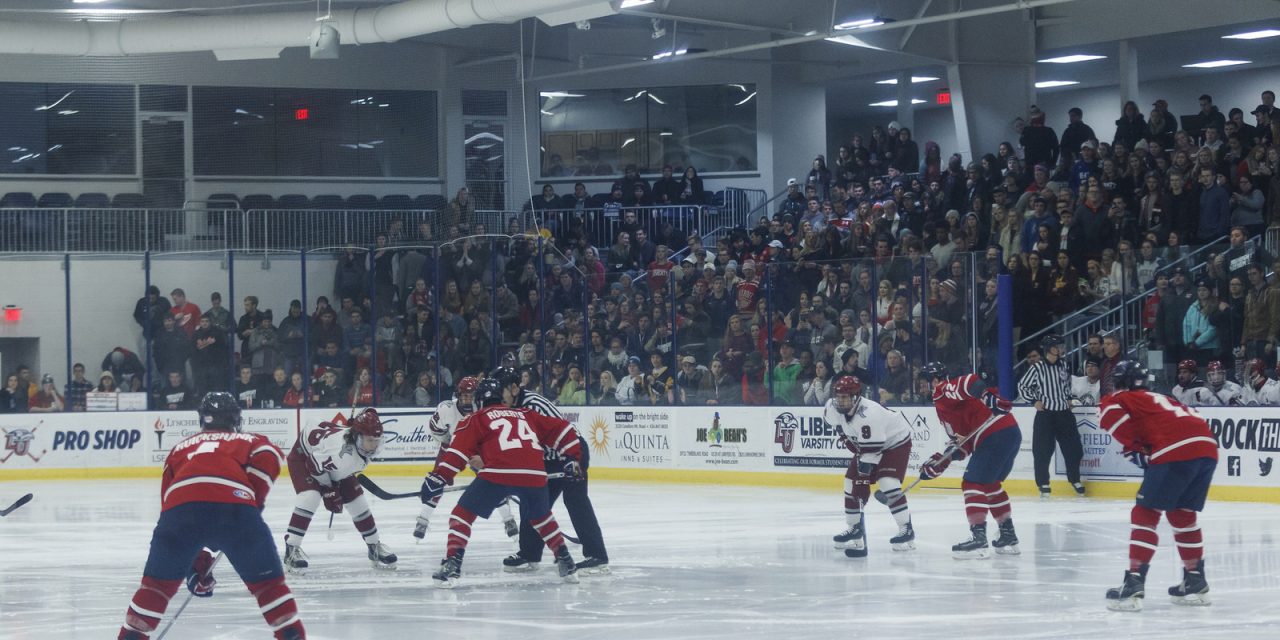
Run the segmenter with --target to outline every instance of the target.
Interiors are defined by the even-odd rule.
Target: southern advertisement
[[[433,462],[439,451],[438,444],[430,437],[427,425],[435,411],[420,409],[399,409],[388,408],[378,410],[384,424],[382,452],[373,460],[377,462]],[[303,429],[314,427],[322,422],[330,422],[344,426],[349,416],[349,411],[341,411],[333,409],[312,409],[301,411],[301,424]]]

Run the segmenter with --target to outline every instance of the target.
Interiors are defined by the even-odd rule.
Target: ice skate
[[[577,574],[577,567],[567,548],[562,546],[556,554],[555,561],[560,576],[565,583],[575,584],[579,582]]]
[[[1046,500],[1050,499],[1051,495],[1051,489],[1049,485],[1041,485],[1038,487],[1039,491],[1039,496],[1041,500]]]
[[[577,563],[576,568],[578,573],[582,575],[606,575],[611,573],[609,566],[608,561],[590,557],[585,557],[582,562]]]
[[[524,557],[517,553],[507,557],[503,561],[503,571],[509,573],[516,573],[533,572],[537,570],[539,566],[539,562],[526,560]]]
[[[1205,579],[1203,560],[1199,560],[1196,570],[1183,569],[1183,579],[1181,583],[1169,588],[1168,592],[1175,604],[1187,606],[1207,606],[1211,604],[1208,594],[1209,588]]]
[[[381,542],[376,544],[368,544],[368,557],[374,568],[389,570],[396,570],[398,557],[393,553]]]
[[[1019,555],[1020,551],[1016,534],[1013,523],[1011,518],[1007,518],[1005,521],[999,524],[999,538],[991,542],[991,545],[997,554],[1008,555]]]
[[[514,540],[518,540],[520,529],[518,522],[514,518],[503,521],[506,535]]]
[[[862,541],[864,537],[864,532],[861,523],[852,526],[843,532],[833,537],[834,549],[846,549],[856,545],[865,549],[865,545]]]
[[[297,545],[290,544],[286,542],[283,563],[285,568],[290,574],[303,575],[309,567],[308,555]]]
[[[907,551],[916,549],[914,541],[915,537],[912,523],[909,521],[900,527],[898,534],[890,539],[893,551]]]
[[[414,530],[413,535],[419,542],[424,539],[428,529],[429,521],[422,516],[417,517]]]
[[[437,588],[447,589],[451,589],[455,587],[460,579],[463,556],[463,551],[459,551],[457,554],[447,557],[441,561],[440,567],[436,572],[432,574],[432,578]]]
[[[1082,498],[1086,497],[1086,490],[1083,484],[1079,482],[1074,482],[1072,486],[1078,498]]]
[[[1121,611],[1136,612],[1142,610],[1142,599],[1144,598],[1145,580],[1149,565],[1143,563],[1137,571],[1126,571],[1122,587],[1109,589],[1105,595],[1108,601],[1107,608],[1112,611]]]
[[[971,526],[971,539],[954,545],[952,549],[954,558],[959,560],[972,559],[988,559],[991,554],[987,539],[985,522]]]

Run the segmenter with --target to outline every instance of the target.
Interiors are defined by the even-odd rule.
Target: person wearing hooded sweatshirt
[[[1145,119],[1134,101],[1126,101],[1123,107],[1121,118],[1116,120],[1116,132],[1112,142],[1113,146],[1122,142],[1129,149],[1134,149],[1137,144],[1144,139],[1147,133],[1147,125]]]

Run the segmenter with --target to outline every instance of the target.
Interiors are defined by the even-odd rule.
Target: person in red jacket
[[[263,435],[241,432],[241,415],[237,400],[227,392],[212,392],[204,397],[197,411],[202,431],[178,443],[167,457],[162,474],[162,513],[155,529],[140,588],[133,597],[117,640],[147,640],[157,627],[169,603],[184,579],[194,596],[210,597],[216,584],[211,571],[217,560],[210,549],[224,553],[257,601],[277,640],[305,640],[306,634],[269,529],[260,513],[283,463],[282,453]]]
[[[545,416],[528,409],[511,407],[514,400],[510,388],[504,389],[498,379],[488,378],[479,383],[475,392],[475,402],[480,407],[457,426],[453,438],[423,483],[420,496],[423,504],[434,507],[444,490],[469,463],[479,469],[476,480],[469,484],[450,515],[446,555],[433,578],[438,588],[453,588],[460,578],[463,557],[472,532],[472,525],[477,517],[488,518],[496,507],[511,496],[519,501],[522,520],[530,523],[553,553],[560,577],[566,582],[577,583],[576,566],[550,508],[543,448],[555,450],[564,460],[565,480],[584,477],[580,463],[581,449],[576,430],[565,419]]]
[[[1099,408],[1100,424],[1122,446],[1125,456],[1145,471],[1131,515],[1129,562],[1122,587],[1107,590],[1108,608],[1115,611],[1139,611],[1144,597],[1145,577],[1158,544],[1157,526],[1163,513],[1173,530],[1176,547],[1184,566],[1183,581],[1167,590],[1176,604],[1202,606],[1210,604],[1203,560],[1203,538],[1196,515],[1204,506],[1218,458],[1217,442],[1204,419],[1176,399],[1146,390],[1149,372],[1139,362],[1126,360],[1116,366],[1112,374],[1116,391],[1104,398]]]

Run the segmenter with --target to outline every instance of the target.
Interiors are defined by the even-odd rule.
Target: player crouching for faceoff
[[[966,514],[970,525],[971,539],[952,546],[955,559],[990,558],[986,520],[988,512],[998,524],[1000,537],[989,545],[1001,554],[1019,555],[1018,541],[1011,516],[1011,502],[1001,484],[1011,471],[1021,443],[1021,433],[1015,420],[1009,412],[1012,404],[987,385],[984,376],[971,373],[948,380],[945,364],[930,361],[920,372],[932,385],[932,398],[940,420],[953,442],[944,452],[936,453],[921,466],[921,478],[928,479],[939,477],[952,461],[971,456],[963,477],[962,486]]]
[[[1136,361],[1122,361],[1112,371],[1115,392],[1104,398],[1099,408],[1100,424],[1123,447],[1124,455],[1145,471],[1131,514],[1129,565],[1122,586],[1107,590],[1108,609],[1115,611],[1140,611],[1145,588],[1145,577],[1158,544],[1157,528],[1163,511],[1172,529],[1176,547],[1184,566],[1182,583],[1167,589],[1176,604],[1203,606],[1210,604],[1203,560],[1203,538],[1195,513],[1203,509],[1218,458],[1217,443],[1204,419],[1177,400],[1147,390],[1148,370]]]
[[[560,576],[567,582],[577,583],[576,568],[550,507],[543,461],[543,443],[566,458],[564,469],[566,477],[582,476],[582,468],[578,461],[581,451],[576,432],[571,424],[563,419],[544,416],[527,409],[509,407],[513,400],[510,389],[504,389],[496,379],[481,380],[476,391],[476,400],[480,408],[458,426],[447,450],[424,480],[420,496],[424,505],[438,504],[439,496],[474,456],[479,456],[481,463],[476,479],[467,486],[450,517],[446,553],[439,570],[432,576],[439,588],[452,588],[460,578],[462,561],[475,518],[488,518],[494,509],[510,496],[519,501],[522,520],[530,523],[554,555]]]
[[[443,457],[458,425],[474,411],[474,395],[479,382],[478,377],[466,376],[458,382],[454,399],[440,402],[428,425],[430,435],[440,446],[437,462]],[[518,539],[520,531],[519,523],[514,518],[508,500],[498,506],[497,510],[503,521],[506,535],[513,539]],[[437,504],[424,505],[416,523],[413,535],[420,540],[424,538],[429,524],[429,519]],[[473,458],[470,462],[474,468],[479,459]]]
[[[855,376],[843,376],[835,382],[833,389],[834,397],[826,402],[823,419],[840,434],[840,441],[854,454],[844,479],[844,498],[846,519],[849,529],[833,538],[836,549],[844,549],[847,557],[863,557],[867,555],[863,510],[870,493],[870,485],[876,481],[899,528],[898,534],[889,540],[895,552],[915,549],[914,533],[902,484],[910,457],[912,431],[902,415],[861,396],[862,384]]]
[[[304,430],[288,455],[288,470],[297,495],[285,538],[286,547],[283,565],[292,573],[303,573],[309,567],[309,558],[300,547],[318,507],[322,502],[327,510],[335,514],[347,510],[367,547],[367,557],[375,568],[396,569],[397,557],[382,543],[367,499],[355,476],[365,468],[382,447],[383,424],[375,409],[367,408],[349,419],[346,427],[326,421]]]
[[[280,469],[283,455],[265,436],[240,432],[241,417],[236,398],[225,392],[212,392],[204,397],[198,409],[201,432],[178,443],[166,458],[162,479],[162,511],[152,539],[141,585],[133,597],[117,640],[147,640],[158,624],[184,577],[194,596],[211,597],[216,583],[211,570],[216,561],[208,548],[222,551],[257,601],[277,640],[305,640],[306,634],[268,528],[260,513]]]

